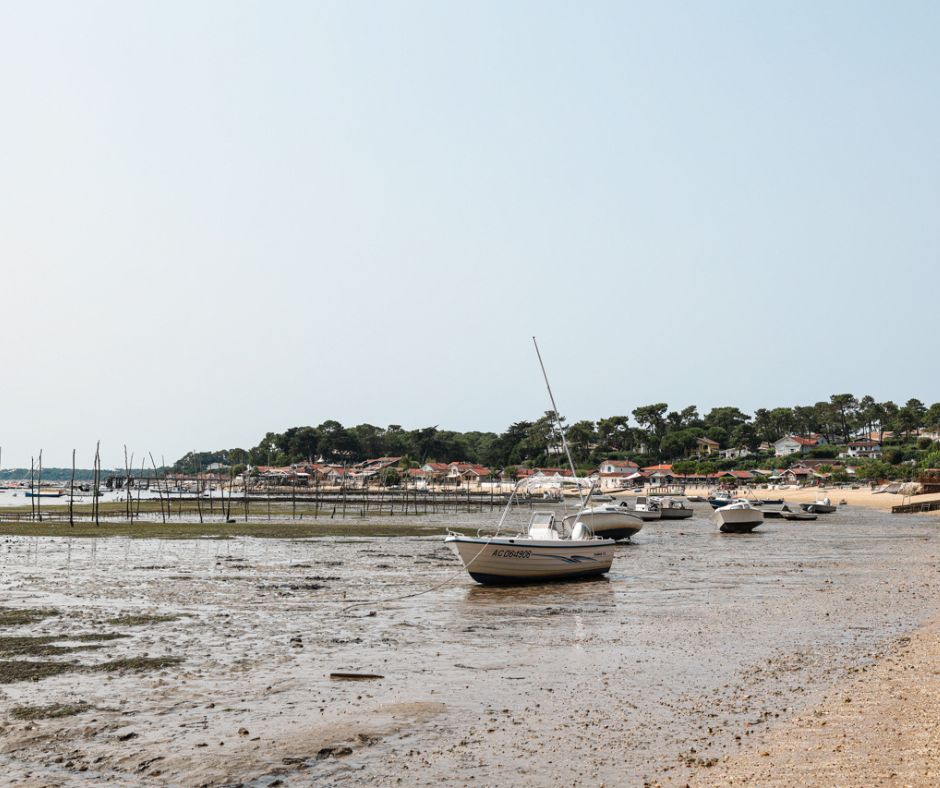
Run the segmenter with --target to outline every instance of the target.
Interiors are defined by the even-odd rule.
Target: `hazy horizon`
[[[628,413],[643,404],[758,407],[815,403],[841,391],[896,400],[940,401],[933,297],[939,285],[940,109],[932,97],[940,74],[940,8],[928,3],[719,4],[556,3],[388,4],[212,2],[0,4],[0,61],[6,113],[0,132],[0,244],[4,362],[0,422],[3,467],[24,466],[43,448],[45,465],[89,465],[99,438],[106,467],[123,465],[123,448],[171,462],[189,451],[252,446],[267,432],[324,421],[499,431],[549,408],[531,341],[537,334],[562,413],[571,421]]]

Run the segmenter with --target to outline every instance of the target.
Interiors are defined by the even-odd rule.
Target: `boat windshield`
[[[555,513],[550,511],[534,511],[530,519],[528,533],[532,538],[541,539],[557,539],[565,537],[565,526],[557,522],[555,518]]]

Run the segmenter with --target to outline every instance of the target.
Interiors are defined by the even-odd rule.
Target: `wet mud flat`
[[[793,718],[872,665],[933,614],[940,598],[936,520],[900,518],[869,510],[840,511],[812,523],[767,522],[752,536],[719,535],[702,508],[691,521],[648,524],[633,543],[620,547],[609,577],[591,582],[492,589],[474,584],[436,537],[167,539],[3,537],[0,549],[0,767],[9,780],[24,785],[88,784],[201,785],[359,784],[582,785],[707,784],[723,765],[763,746]],[[491,519],[463,514],[459,525],[486,525]]]

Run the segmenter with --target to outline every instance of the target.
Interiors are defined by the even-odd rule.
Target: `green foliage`
[[[655,403],[634,408],[632,414],[637,426],[631,426],[628,416],[616,415],[594,421],[582,420],[567,426],[560,420],[577,466],[590,467],[609,457],[632,460],[642,466],[664,461],[678,462],[694,449],[696,437],[706,435],[724,447],[744,447],[754,452],[762,442],[771,443],[787,434],[821,433],[830,444],[811,449],[810,456],[827,459],[837,457],[837,444],[846,443],[856,434],[894,432],[902,444],[921,428],[940,428],[940,402],[927,408],[919,399],[909,399],[902,408],[890,401],[878,402],[868,395],[859,398],[847,392],[810,405],[756,409],[753,418],[732,405],[713,408],[702,417],[694,404],[671,412],[667,403]],[[189,472],[204,469],[211,463],[240,466],[304,464],[320,460],[341,465],[382,456],[403,457],[405,466],[434,461],[466,460],[499,469],[508,466],[557,466],[566,460],[555,451],[561,444],[558,421],[550,411],[534,421],[515,421],[503,433],[447,431],[433,425],[408,431],[395,423],[384,428],[365,423],[349,428],[332,419],[315,426],[292,427],[282,433],[269,432],[253,447],[188,453],[174,464],[173,471]],[[722,462],[712,459],[706,467],[723,468],[787,467],[800,457],[776,458],[764,457]],[[906,448],[897,453],[886,453],[887,465],[919,456],[913,449]],[[930,445],[922,438],[916,451],[927,452]]]

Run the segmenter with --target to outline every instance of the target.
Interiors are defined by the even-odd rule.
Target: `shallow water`
[[[155,784],[308,782],[437,784],[443,780],[481,784],[643,784],[645,780],[682,783],[701,763],[747,746],[770,726],[786,718],[933,614],[939,599],[936,520],[893,516],[869,510],[843,510],[810,523],[768,521],[753,535],[720,535],[707,519],[711,509],[700,504],[692,521],[648,523],[632,544],[620,546],[610,575],[599,581],[514,588],[476,586],[438,538],[168,540],[7,538],[0,542],[4,604],[57,607],[68,614],[28,628],[36,633],[89,631],[119,612],[147,611],[182,615],[177,621],[129,629],[130,638],[108,644],[107,653],[82,656],[86,660],[138,654],[183,656],[183,665],[160,674],[113,676],[66,674],[34,684],[3,685],[0,706],[82,699],[97,709],[77,717],[9,727],[0,738],[0,765],[11,775],[39,780],[151,782]],[[441,524],[490,525],[488,514],[436,515]],[[330,671],[378,672],[384,679],[365,682],[330,681]],[[526,511],[514,515],[510,529],[525,521]]]

